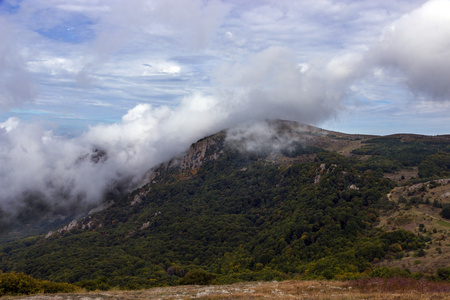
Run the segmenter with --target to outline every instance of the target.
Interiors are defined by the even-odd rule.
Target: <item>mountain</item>
[[[124,197],[106,203],[86,216],[76,219],[54,231],[0,244],[0,268],[3,272],[20,271],[41,279],[74,283],[89,289],[116,287],[131,288],[181,284],[227,283],[239,281],[303,278],[356,278],[371,272],[413,276],[407,268],[414,267],[415,276],[437,276],[434,272],[448,266],[447,261],[441,258],[450,248],[445,243],[450,225],[443,216],[450,199],[449,181],[441,180],[450,177],[450,136],[427,136],[403,134],[387,136],[353,135],[329,131],[289,121],[276,120],[242,126],[217,133],[196,142],[182,155],[151,169],[146,175],[143,185]],[[413,211],[433,211],[432,220],[427,220],[426,225],[414,223],[418,214],[407,217]],[[432,270],[420,268],[422,259],[433,257]],[[375,267],[394,266],[400,267],[391,270]]]

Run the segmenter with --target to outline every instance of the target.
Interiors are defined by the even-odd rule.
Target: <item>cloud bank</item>
[[[251,58],[249,64],[222,66],[216,73],[218,83],[223,87],[210,95],[199,93],[184,98],[177,107],[162,106],[154,107],[149,104],[140,104],[129,110],[119,123],[91,127],[88,131],[76,138],[64,139],[56,136],[51,132],[32,124],[24,123],[14,117],[0,124],[0,151],[2,160],[0,188],[2,192],[0,206],[6,214],[14,214],[33,203],[20,201],[31,194],[40,195],[40,200],[46,199],[50,213],[52,207],[60,208],[65,205],[77,205],[84,207],[98,203],[103,198],[104,192],[114,184],[127,181],[132,187],[139,183],[143,176],[152,166],[169,159],[187,149],[192,142],[219,130],[245,122],[263,120],[267,118],[293,118],[315,123],[327,118],[334,114],[339,104],[340,91],[334,83],[327,89],[325,84],[313,85],[315,75],[299,68],[291,50],[283,48],[270,48]],[[326,80],[333,82],[332,76]]]

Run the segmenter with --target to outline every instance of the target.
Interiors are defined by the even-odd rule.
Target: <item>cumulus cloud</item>
[[[123,116],[122,122],[111,125],[104,125],[93,127],[81,136],[70,139],[61,138],[35,124],[24,123],[13,117],[0,124],[0,180],[0,209],[12,218],[34,205],[40,206],[45,205],[48,214],[62,213],[60,208],[76,206],[82,209],[100,203],[104,196],[104,192],[121,184],[125,187],[136,187],[145,172],[158,163],[168,159],[186,149],[192,141],[201,137],[215,127],[216,116],[208,112],[208,97],[192,97],[184,101],[183,108],[171,109],[167,107],[154,108],[146,103],[138,105]]]
[[[23,123],[13,117],[0,125],[0,138],[1,176],[0,189],[4,192],[0,196],[0,206],[4,211],[14,214],[24,206],[24,198],[32,193],[39,196],[41,207],[43,200],[48,210],[78,203],[82,207],[99,203],[107,190],[115,184],[126,182],[134,188],[150,168],[186,150],[191,143],[207,135],[239,123],[262,120],[269,118],[286,118],[313,123],[320,122],[334,114],[339,104],[342,76],[326,73],[326,66],[322,66],[320,71],[311,66],[306,70],[299,67],[292,52],[284,48],[270,48],[249,59],[248,63],[224,65],[216,72],[217,83],[221,88],[209,94],[196,93],[184,98],[177,107],[162,106],[154,107],[149,104],[139,104],[127,112],[119,123],[95,126],[76,138],[62,139],[36,125]]]
[[[178,107],[170,108],[166,106],[154,107],[148,104],[140,104],[128,111],[117,124],[93,126],[85,133],[75,138],[69,139],[59,137],[35,124],[25,123],[16,118],[11,118],[0,124],[0,188],[2,192],[0,196],[0,210],[13,219],[34,206],[45,207],[46,214],[64,214],[64,208],[75,207],[82,209],[98,204],[104,198],[105,192],[115,188],[120,184],[124,189],[135,187],[140,184],[144,174],[153,166],[169,159],[187,149],[192,142],[220,129],[228,115],[219,111],[220,104],[217,98],[196,94],[184,99]]]
[[[341,107],[341,100],[345,92],[348,75],[336,75],[334,69],[327,69],[327,62],[317,61],[310,62],[306,65],[300,65],[291,49],[283,47],[271,47],[256,54],[243,63],[235,63],[225,64],[218,68],[214,76],[216,84],[221,87],[224,94],[228,93],[228,105],[234,106],[235,117],[243,121],[250,118],[254,120],[263,120],[269,118],[276,118],[296,120],[312,124],[317,124],[335,115]]]
[[[405,77],[405,83],[415,93],[430,96],[433,100],[450,101],[450,13],[450,0],[431,0],[419,8],[407,14],[386,28],[381,40],[372,47],[367,56],[367,61],[376,65],[402,73]]]

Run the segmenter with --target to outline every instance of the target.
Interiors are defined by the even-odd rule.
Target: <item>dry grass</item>
[[[450,283],[438,283],[401,278],[394,278],[390,279],[369,279],[345,282],[333,281],[294,281],[272,282],[252,282],[212,286],[183,286],[156,288],[136,291],[115,291],[60,295],[39,295],[23,297],[9,297],[4,299],[65,300],[70,300],[134,299],[318,299],[322,300],[327,299],[407,299],[415,300],[430,299],[450,299]]]
[[[383,260],[376,265],[381,266],[407,268],[413,272],[422,272],[429,275],[433,273],[437,268],[450,266],[450,223],[439,215],[442,209],[434,207],[431,204],[436,200],[443,203],[450,203],[450,182],[441,182],[438,186],[433,187],[427,182],[414,185],[397,187],[388,194],[389,199],[398,204],[398,209],[385,212],[385,214],[380,217],[378,226],[388,231],[395,230],[401,228],[408,230],[416,234],[420,234],[431,239],[427,244],[425,248],[425,256],[421,257],[417,257],[417,251],[411,251],[404,257],[400,259],[391,258]],[[399,203],[400,197],[408,201],[414,197],[423,200],[428,200],[431,205],[419,204],[408,206],[403,203]],[[426,230],[420,230],[420,226]]]
[[[395,173],[385,173],[384,176],[398,183],[398,184],[402,184],[409,180],[413,178],[417,178],[418,176],[418,167],[411,167],[403,169]]]

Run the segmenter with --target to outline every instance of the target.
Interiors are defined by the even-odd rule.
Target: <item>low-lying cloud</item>
[[[198,110],[189,111],[189,107],[198,107],[194,104],[182,110],[173,110],[167,107],[154,108],[147,104],[141,104],[132,109],[122,118],[122,122],[108,126],[104,125],[93,127],[79,137],[68,139],[61,138],[35,124],[24,123],[15,118],[11,118],[0,124],[0,158],[2,162],[0,169],[0,191],[0,208],[6,216],[13,218],[33,205],[42,206],[44,202],[49,214],[62,214],[61,207],[76,206],[82,210],[100,203],[104,196],[104,192],[115,188],[115,185],[121,185],[124,189],[137,186],[145,172],[158,163],[167,160],[186,149],[191,142],[208,133],[209,128],[215,128],[215,116]],[[207,98],[193,96],[185,102],[206,102]]]
[[[13,215],[22,209],[24,195],[39,194],[41,199],[45,198],[50,210],[54,207],[61,207],[62,203],[84,207],[98,203],[112,185],[127,182],[130,188],[140,183],[141,178],[152,166],[169,159],[187,149],[191,143],[207,135],[236,124],[273,118],[294,119],[314,123],[320,122],[335,114],[341,95],[335,84],[330,84],[330,88],[311,77],[309,73],[299,68],[291,51],[284,48],[270,48],[253,57],[248,64],[224,66],[216,72],[217,80],[223,88],[209,95],[197,93],[183,99],[179,105],[173,108],[166,106],[153,107],[149,104],[139,104],[123,116],[120,123],[91,127],[88,131],[76,138],[64,139],[56,136],[51,132],[32,124],[23,123],[13,117],[0,125],[0,153],[2,160],[0,188],[2,192],[0,206],[5,212]],[[229,82],[225,78],[236,78]],[[332,83],[331,77],[325,80]]]

